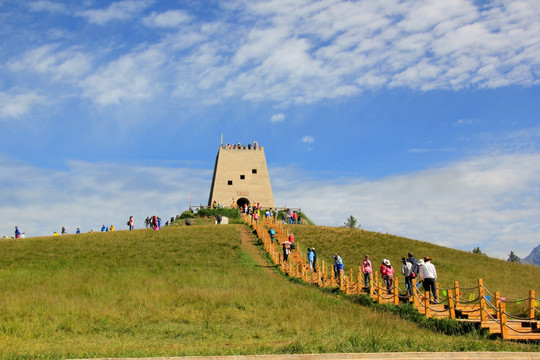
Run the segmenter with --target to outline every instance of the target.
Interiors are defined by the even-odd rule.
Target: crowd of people
[[[423,286],[425,291],[429,291],[430,296],[434,302],[438,302],[436,287],[437,274],[435,266],[431,263],[431,259],[428,255],[422,259],[418,260],[414,257],[413,253],[408,253],[408,256],[402,258],[400,267],[401,273],[404,277],[406,291],[409,296],[413,296],[413,290],[412,279],[416,279],[417,286]],[[388,294],[392,293],[395,275],[395,270],[389,259],[383,259],[379,270]],[[365,288],[369,288],[373,270],[373,266],[369,255],[365,255],[361,268]],[[287,241],[282,242],[283,257],[284,261],[288,261],[290,252],[295,249],[294,242],[294,235],[290,233]],[[344,268],[344,263],[342,257],[336,253],[332,256],[333,262],[333,273],[336,279]],[[311,272],[317,272],[317,256],[314,247],[307,249],[307,258],[309,266]],[[274,241],[275,231],[271,227],[269,231],[272,242]]]
[[[144,222],[144,226],[148,229],[160,230],[162,225],[160,217],[154,215],[146,218]],[[25,233],[20,230],[18,226],[15,226],[15,230],[13,235],[10,237],[13,239],[25,238],[26,237]],[[129,231],[135,230],[135,221],[133,216],[130,216],[126,224]],[[116,229],[112,223],[110,226],[103,224],[100,229],[101,232],[114,232]],[[53,236],[67,235],[68,232],[65,226],[62,226],[60,231],[54,231]],[[174,221],[179,219],[181,215],[177,215],[170,218],[170,220],[167,220],[164,225],[167,226],[171,225]],[[75,231],[75,234],[81,234],[81,230],[78,226]],[[5,235],[1,238],[6,239],[10,238],[9,236]],[[95,231],[92,229],[87,232],[92,233]]]
[[[435,267],[431,262],[431,258],[427,256],[422,259],[418,260],[414,257],[413,253],[408,253],[408,256],[401,259],[401,264],[400,269],[405,281],[405,287],[408,295],[413,296],[413,290],[412,279],[416,279],[418,286],[423,285],[425,291],[429,291],[435,302],[437,302],[436,282],[437,274]],[[391,293],[394,284],[395,270],[389,259],[383,259],[379,271],[381,275],[388,293]],[[362,271],[364,278],[364,286],[369,287],[370,280],[373,271],[373,267],[369,255],[365,255],[365,259],[362,263]]]
[[[253,149],[255,150],[260,148],[257,141],[254,141],[253,146],[250,141],[250,143],[247,144],[249,145],[244,145],[239,142],[238,144],[230,144],[222,145],[222,148],[227,149],[246,149],[250,150]]]

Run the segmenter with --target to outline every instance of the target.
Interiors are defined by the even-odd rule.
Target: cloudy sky
[[[365,229],[396,234],[470,251],[477,246],[493,257],[505,258],[511,249],[524,258],[540,241],[540,8],[536,0],[417,0],[341,1],[337,0],[117,1],[32,1],[0,0],[0,235],[11,235],[16,224],[29,236],[48,235],[64,226],[72,233],[79,226],[83,232],[113,223],[122,229],[128,216],[135,215],[139,227],[146,215],[174,216],[193,204],[207,203],[215,158],[222,133],[224,143],[258,142],[265,147],[276,204],[302,208],[317,224],[339,226],[353,214]]]

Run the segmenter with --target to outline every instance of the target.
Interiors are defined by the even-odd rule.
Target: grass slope
[[[531,265],[512,263],[484,256],[396,236],[356,229],[314,226],[292,226],[287,227],[295,233],[295,239],[301,242],[304,249],[315,246],[319,260],[325,258],[327,264],[331,259],[332,254],[338,252],[343,259],[347,273],[351,267],[357,272],[366,254],[369,254],[375,269],[379,269],[383,258],[390,259],[396,269],[399,279],[403,281],[400,270],[401,258],[406,257],[408,252],[412,252],[417,259],[426,256],[430,256],[437,270],[439,283],[442,288],[452,288],[455,280],[459,281],[461,287],[473,287],[477,285],[478,278],[484,278],[484,284],[491,293],[498,291],[509,299],[527,298],[529,290],[535,290],[536,294],[540,294],[540,267]]]
[[[263,269],[245,252],[240,239],[240,225],[220,226],[170,227],[158,232],[141,230],[0,241],[1,262],[0,267],[0,358],[5,359],[33,359],[249,354],[399,351],[439,351],[480,350],[539,351],[538,346],[506,343],[482,339],[473,334],[461,337],[446,336],[422,329],[393,315],[369,309],[311,287],[292,283]]]

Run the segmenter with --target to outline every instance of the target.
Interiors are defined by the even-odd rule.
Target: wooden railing
[[[540,329],[537,325],[540,321],[540,299],[536,297],[535,290],[530,290],[527,298],[514,300],[509,300],[500,296],[498,292],[491,294],[484,285],[481,278],[474,287],[464,288],[456,280],[452,289],[442,289],[436,283],[437,302],[431,301],[429,292],[423,292],[412,278],[412,295],[405,290],[399,288],[399,280],[395,276],[393,286],[388,290],[384,285],[378,272],[374,271],[369,281],[369,286],[365,286],[360,266],[356,275],[351,267],[348,274],[342,270],[339,274],[335,274],[333,266],[328,266],[323,259],[316,264],[317,272],[311,272],[300,243],[295,242],[296,249],[289,254],[289,261],[284,261],[281,244],[288,239],[288,227],[280,221],[276,221],[271,217],[267,218],[261,217],[256,221],[249,216],[242,214],[242,219],[254,228],[273,262],[278,265],[283,272],[289,276],[299,278],[308,283],[315,284],[320,287],[337,287],[346,294],[366,294],[379,303],[388,303],[396,306],[404,302],[412,302],[419,312],[428,317],[455,319],[459,321],[467,321],[478,322],[492,333],[501,335],[503,339],[517,339],[540,340]],[[519,313],[512,313],[507,310],[507,304],[514,308],[527,302],[526,310]],[[268,230],[274,228],[275,234],[273,243]]]

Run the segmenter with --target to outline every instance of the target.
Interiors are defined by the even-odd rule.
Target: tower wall
[[[259,203],[264,207],[275,207],[265,155],[264,148],[251,149],[243,148],[239,149],[227,148],[220,146],[216,159],[216,161],[208,205],[210,206],[215,202],[227,207],[231,206],[240,199],[246,199],[250,204]]]

